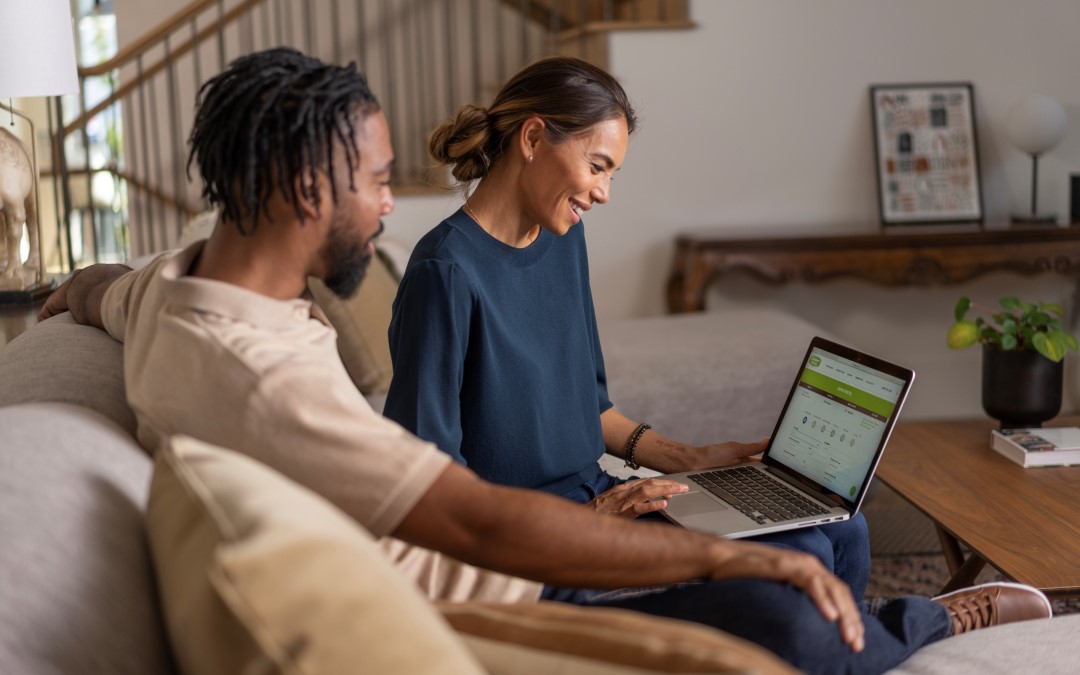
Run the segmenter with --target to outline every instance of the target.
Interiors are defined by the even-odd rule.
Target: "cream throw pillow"
[[[538,675],[548,673],[598,675],[602,673],[753,673],[763,675],[794,675],[797,671],[763,648],[720,631],[696,624],[646,615],[626,610],[597,607],[588,608],[549,602],[532,604],[504,605],[477,603],[436,603],[444,616],[465,639],[470,649],[493,675]]]
[[[479,673],[483,670],[420,593],[394,570],[365,530],[320,497],[249,458],[184,437],[176,437],[158,453],[147,514],[150,543],[174,654],[184,673],[194,675],[257,673]]]

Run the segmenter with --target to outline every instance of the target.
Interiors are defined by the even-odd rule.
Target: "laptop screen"
[[[911,377],[905,377],[904,369],[891,367],[897,374],[891,374],[875,367],[879,361],[851,350],[850,358],[821,348],[815,339],[786,407],[786,413],[777,425],[768,454],[769,458],[793,470],[851,503],[857,502],[874,467],[885,435],[889,432]]]

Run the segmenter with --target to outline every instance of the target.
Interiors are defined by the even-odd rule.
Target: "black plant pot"
[[[1064,361],[1054,362],[1034,351],[1006,351],[984,345],[982,364],[982,405],[988,415],[999,420],[1001,429],[1036,427],[1057,415],[1061,408]]]

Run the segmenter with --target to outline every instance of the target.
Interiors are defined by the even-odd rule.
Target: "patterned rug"
[[[940,554],[920,554],[905,555],[885,555],[872,557],[871,566],[871,577],[867,592],[867,597],[893,597],[901,595],[916,595],[930,597],[937,594],[950,577],[944,556]],[[1070,599],[1052,601],[1055,616],[1059,615],[1080,613],[1080,597]],[[976,580],[976,583],[983,583],[1008,580],[987,565]]]
[[[947,564],[941,550],[933,523],[891,490],[879,482],[862,508],[870,529],[871,563],[871,577],[866,597],[892,597],[900,595],[917,595],[930,597],[938,593],[950,577]],[[1055,615],[1080,613],[1080,598],[1053,601]],[[976,583],[1007,580],[988,565],[976,579]]]

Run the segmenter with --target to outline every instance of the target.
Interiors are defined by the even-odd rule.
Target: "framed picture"
[[[972,84],[968,83],[877,85],[870,87],[880,214],[883,225],[957,223],[982,223],[983,214]]]

